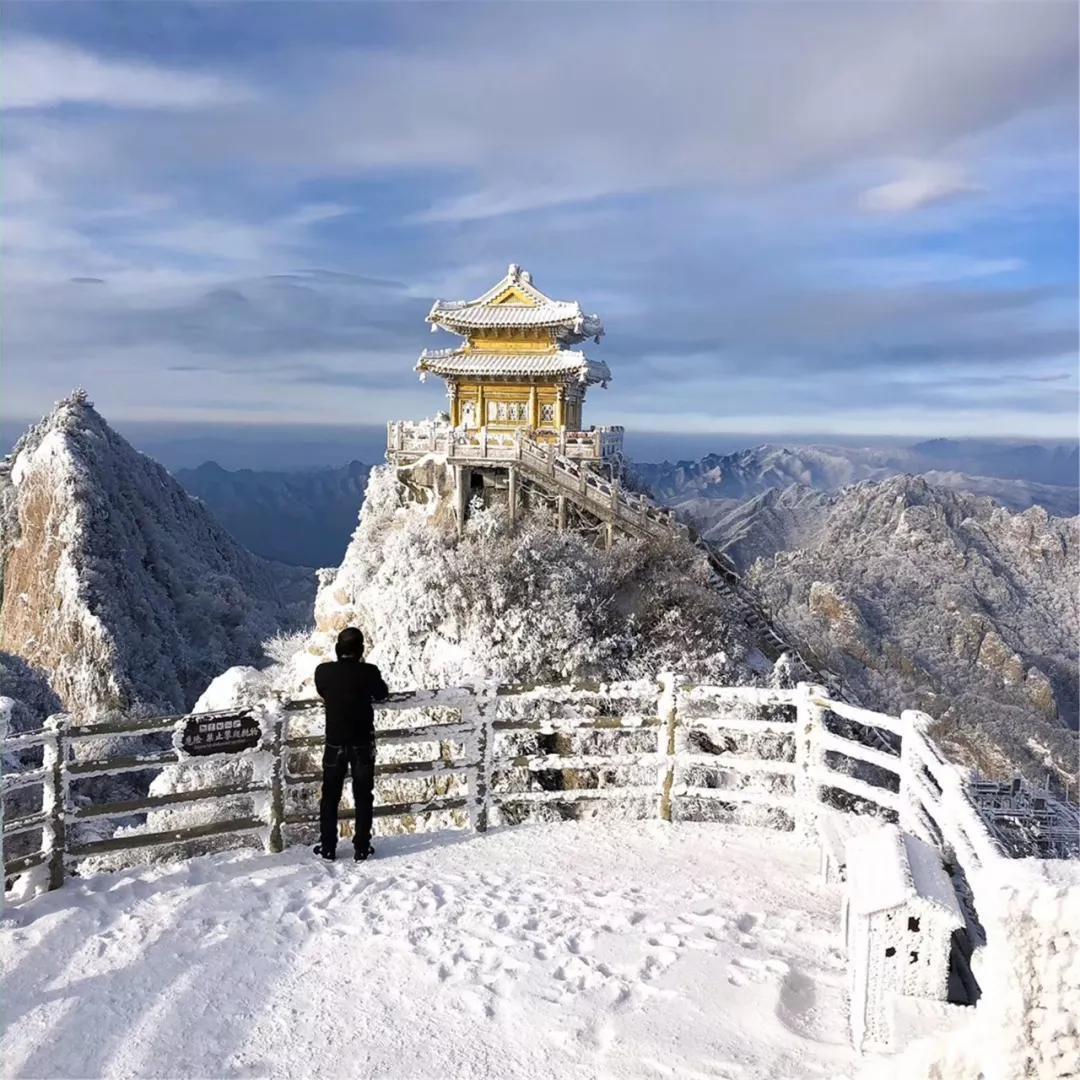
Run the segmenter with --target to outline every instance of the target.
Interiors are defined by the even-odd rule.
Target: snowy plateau
[[[739,490],[703,531],[742,574],[768,614],[718,584],[715,562],[674,528],[669,542],[621,539],[608,551],[574,529],[559,531],[539,506],[511,521],[501,506],[473,505],[460,536],[438,455],[370,474],[357,526],[338,565],[316,572],[252,555],[158,465],[136,452],[76,392],[19,442],[1,471],[0,715],[11,725],[5,772],[38,774],[39,806],[4,799],[16,831],[40,812],[46,818],[41,865],[18,877],[0,922],[3,1074],[14,1077],[394,1077],[402,1080],[523,1080],[528,1077],[801,1080],[1065,1080],[1080,1069],[1080,924],[1075,860],[1004,859],[965,802],[966,776],[924,740],[922,709],[954,762],[1001,774],[1057,768],[1062,783],[1075,751],[1076,520],[1054,517],[1036,500],[1010,508],[924,476],[897,475],[897,461],[792,471],[792,486],[747,478],[757,469],[747,458]],[[851,836],[880,827],[872,798],[921,835],[937,874],[948,880],[919,807],[935,806],[962,889],[975,893],[969,977],[983,994],[975,1007],[942,999],[898,1001],[888,1045],[854,1046],[849,891],[828,871],[825,818],[835,810]],[[321,715],[310,707],[313,672],[344,625],[359,625],[393,690],[420,690],[382,710],[376,860],[359,865],[314,861],[308,821]],[[137,749],[158,765],[123,783],[93,758],[116,738],[115,722],[155,713],[248,711],[264,741],[251,754],[192,759],[183,754],[169,717]],[[485,720],[460,733],[408,741],[423,692],[461,694]],[[29,763],[18,733],[39,727],[50,713],[93,724],[60,786],[53,714]],[[828,683],[837,717],[887,733],[919,733],[903,743],[854,739],[850,725],[826,728],[816,682]],[[734,494],[715,467],[694,499]],[[687,489],[686,475],[645,477],[662,496]],[[242,501],[257,481],[202,477]],[[359,468],[318,496],[330,507],[356,482]],[[919,872],[898,877],[890,902],[917,890]],[[830,754],[836,788],[828,805],[821,781]],[[778,659],[774,627],[799,646]],[[193,829],[182,860],[165,843]],[[840,703],[841,692],[880,714]],[[214,833],[215,813],[236,829]]]

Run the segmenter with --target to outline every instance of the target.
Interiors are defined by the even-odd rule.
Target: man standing
[[[320,843],[313,851],[330,862],[336,858],[338,809],[346,773],[351,772],[355,812],[354,859],[362,862],[374,853],[370,843],[372,821],[374,770],[376,752],[372,703],[386,700],[389,691],[377,667],[363,662],[364,638],[360,629],[349,627],[340,632],[335,647],[337,661],[320,664],[315,671],[315,688],[324,701],[326,723],[322,789],[320,804]]]

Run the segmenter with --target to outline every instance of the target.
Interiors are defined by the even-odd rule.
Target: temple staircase
[[[599,527],[608,547],[617,536],[664,542],[680,537],[700,548],[708,560],[716,587],[728,594],[748,627],[754,631],[766,656],[774,661],[785,652],[800,660],[807,671],[815,671],[781,635],[742,581],[732,561],[677,518],[670,508],[659,506],[651,497],[621,485],[614,467],[609,478],[596,466],[616,466],[620,458],[603,456],[598,460],[565,456],[557,444],[543,444],[518,433],[509,440],[463,438],[448,445],[447,463],[462,470],[494,466],[508,469],[510,517],[517,516],[522,491],[553,504],[559,528],[566,529],[572,508],[579,520]],[[464,521],[465,505],[458,506]]]

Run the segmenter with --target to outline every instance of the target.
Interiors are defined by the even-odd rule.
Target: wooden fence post
[[[474,693],[474,740],[476,764],[473,771],[472,816],[474,830],[478,833],[486,832],[489,824],[490,777],[494,734],[491,725],[496,704],[492,697],[489,686],[476,686]]]
[[[822,789],[819,776],[823,763],[823,753],[819,737],[824,725],[824,710],[813,702],[814,697],[826,697],[825,687],[799,682],[796,691],[795,772],[795,795],[797,802],[795,814],[795,831],[804,837],[810,837],[815,833],[817,820],[820,813]]]
[[[673,792],[675,776],[676,733],[677,717],[675,675],[670,672],[662,672],[657,676],[660,687],[657,704],[658,714],[661,724],[658,737],[661,742],[661,752],[666,754],[666,763],[659,804],[659,817],[664,821],[673,822]]]
[[[43,835],[43,846],[48,854],[49,890],[62,887],[65,870],[67,789],[66,778],[66,764],[68,715],[61,713],[48,717],[44,726],[50,732],[43,744],[43,766],[50,772],[43,785],[43,809],[46,819]]]
[[[282,830],[285,814],[285,771],[287,719],[279,702],[276,707],[273,721],[271,747],[271,789],[270,796],[268,850],[272,853],[281,853],[284,849]]]
[[[919,808],[921,804],[913,780],[918,764],[918,757],[915,744],[921,734],[920,723],[925,714],[912,710],[904,710],[900,716],[902,727],[900,756],[898,824],[902,830],[918,837],[936,847],[937,843],[925,822],[924,815]]]

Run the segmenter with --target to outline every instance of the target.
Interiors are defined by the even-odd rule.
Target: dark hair
[[[358,628],[352,627],[347,627],[340,632],[336,641],[335,650],[338,659],[351,658],[359,659],[363,656],[364,648],[364,636]]]

